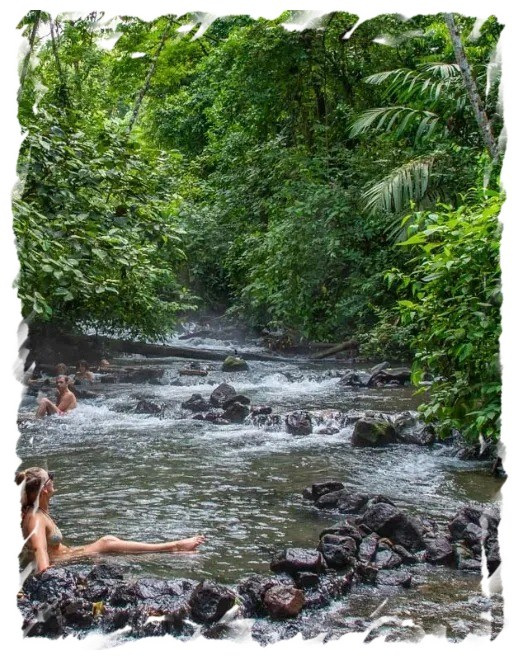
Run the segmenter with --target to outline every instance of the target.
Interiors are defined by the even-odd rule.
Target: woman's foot
[[[178,541],[172,543],[172,551],[183,552],[192,552],[196,550],[198,546],[206,540],[205,536],[201,535],[196,536],[192,537]]]

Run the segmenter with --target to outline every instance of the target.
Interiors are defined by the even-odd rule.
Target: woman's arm
[[[46,532],[45,526],[36,515],[31,515],[29,520],[27,522],[28,541],[30,544],[34,554],[38,573],[44,571],[50,566],[50,562],[48,554]]]

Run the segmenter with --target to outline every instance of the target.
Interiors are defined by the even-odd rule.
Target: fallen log
[[[335,354],[344,351],[357,351],[359,347],[359,342],[353,339],[351,339],[336,345],[322,352],[312,356],[313,359],[321,359]]]

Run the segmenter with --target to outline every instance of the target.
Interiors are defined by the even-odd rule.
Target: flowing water
[[[79,408],[66,417],[24,422],[17,449],[23,466],[40,465],[56,471],[56,492],[51,509],[68,545],[81,545],[105,534],[153,542],[205,533],[208,540],[197,555],[159,554],[111,558],[133,575],[208,577],[230,585],[253,573],[267,573],[272,553],[285,547],[315,547],[321,529],[341,518],[336,514],[320,511],[301,497],[303,487],[332,477],[359,491],[384,494],[406,510],[445,522],[464,504],[498,503],[500,483],[484,471],[481,464],[457,460],[447,448],[439,445],[428,448],[398,444],[381,449],[351,447],[351,425],[332,435],[291,436],[280,428],[259,428],[247,423],[224,426],[193,420],[180,404],[196,392],[207,398],[216,385],[226,381],[256,404],[270,404],[276,413],[299,409],[376,410],[390,412],[414,409],[419,402],[410,388],[355,390],[339,386],[340,363],[333,359],[312,363],[301,358],[277,362],[250,361],[250,372],[221,373],[220,363],[207,363],[208,377],[177,376],[186,363],[185,359],[151,360],[136,356],[115,363],[166,367],[162,385],[93,384],[99,398],[79,401]],[[403,591],[393,591],[383,613],[416,620],[429,630],[443,624],[464,631],[488,633],[490,600],[482,597],[479,576],[450,569],[414,567],[417,587]],[[380,590],[363,587],[327,612],[314,616],[367,616],[384,600]],[[141,396],[165,405],[163,417],[136,414],[132,411]],[[21,413],[35,409],[35,397],[24,396]],[[221,349],[223,343],[203,341],[204,345]]]

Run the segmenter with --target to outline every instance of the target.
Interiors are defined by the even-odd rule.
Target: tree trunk
[[[492,132],[491,126],[487,116],[472,73],[471,68],[462,44],[461,38],[456,26],[453,14],[447,12],[444,16],[450,35],[452,42],[457,63],[460,69],[462,77],[475,117],[483,141],[493,160],[497,160],[499,156],[498,146]]]
[[[34,49],[34,45],[41,17],[42,12],[39,10],[35,12],[35,18],[32,30],[29,39],[29,50],[24,59],[20,79],[19,98],[23,90],[24,82],[27,75],[29,63]]]
[[[153,75],[155,71],[158,59],[167,39],[171,27],[174,22],[174,18],[170,18],[162,35],[159,45],[150,65],[145,81],[143,86],[136,96],[135,102],[128,128],[128,133],[130,133],[137,119],[144,98],[149,89]]]
[[[66,110],[68,110],[70,106],[70,102],[66,80],[59,56],[58,50],[56,42],[55,24],[51,17],[50,22],[50,26],[51,42],[60,84],[60,95],[62,96],[63,104]]]
[[[359,346],[358,340],[350,339],[313,356],[311,356],[315,359],[319,359],[327,357],[335,354],[345,350],[357,350]]]

